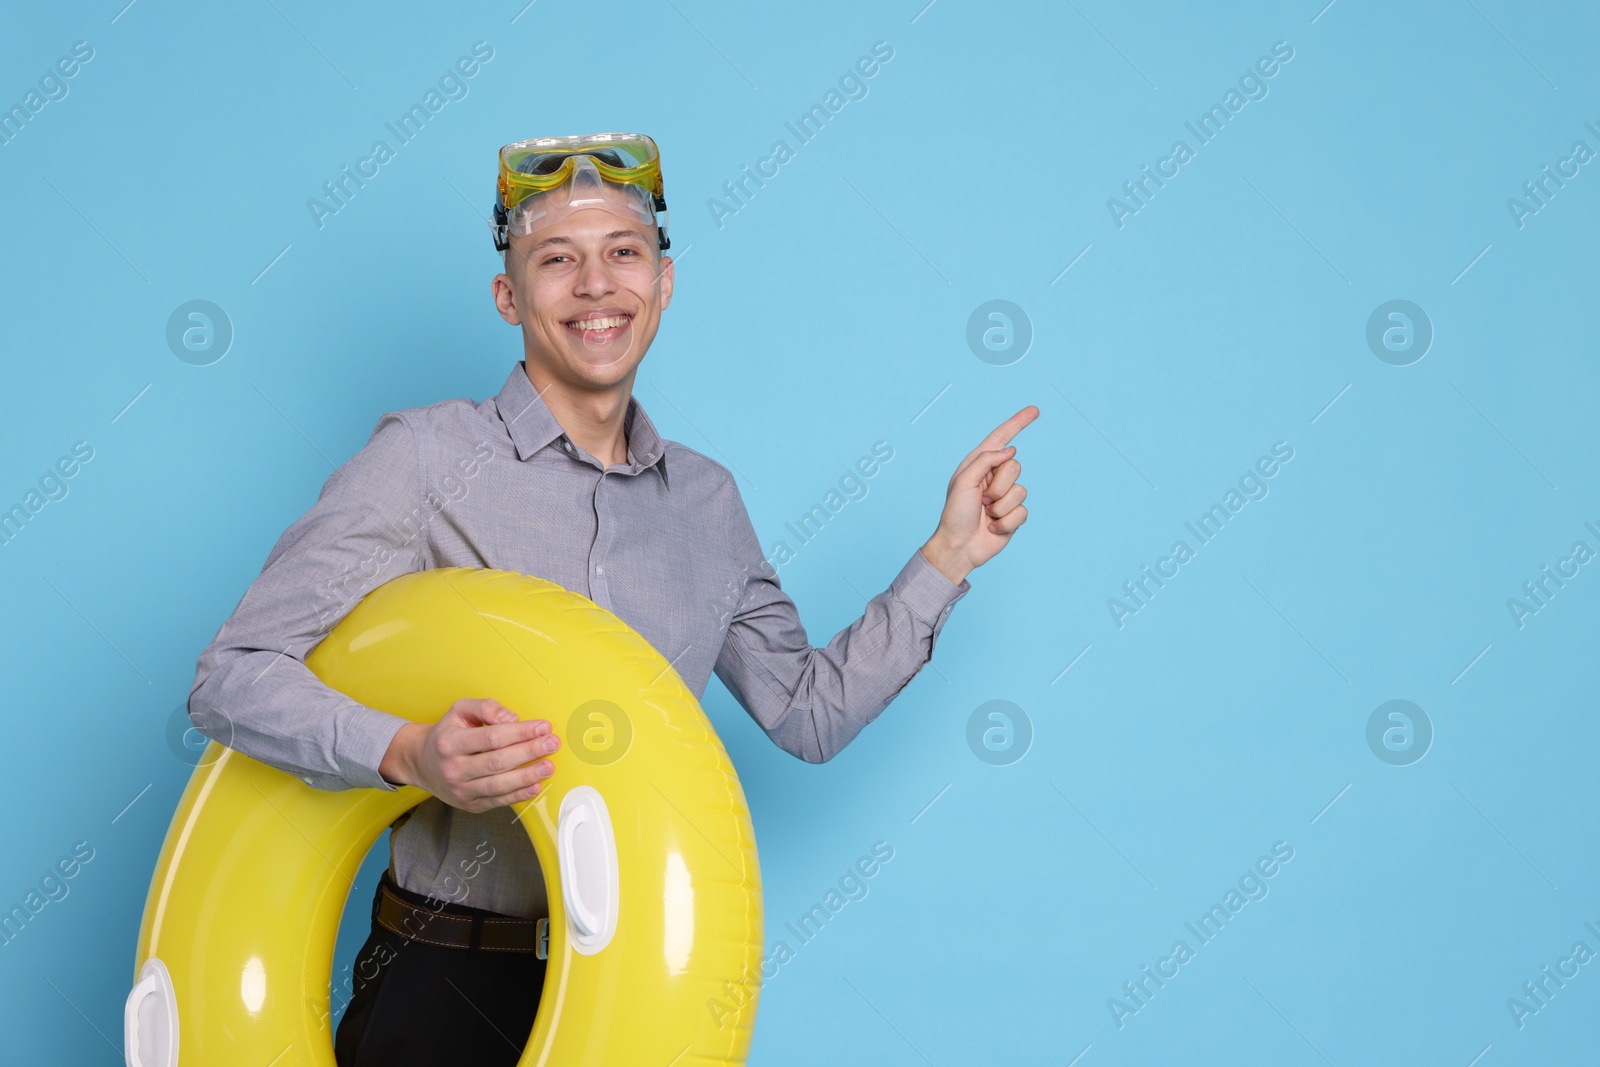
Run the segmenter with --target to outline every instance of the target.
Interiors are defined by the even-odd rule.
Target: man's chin
[[[636,347],[632,330],[624,330],[619,334],[606,340],[592,340],[586,337],[569,341],[567,348],[575,360],[584,366],[597,370],[631,364]]]
[[[587,345],[580,340],[570,342],[566,345],[563,360],[575,374],[594,385],[613,385],[627,377],[632,372],[638,361],[635,357],[636,350],[629,337],[603,345]]]

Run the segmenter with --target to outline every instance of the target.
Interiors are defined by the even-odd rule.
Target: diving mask
[[[507,250],[510,236],[522,236],[575,211],[593,206],[629,215],[657,229],[660,250],[668,250],[667,219],[658,149],[652,139],[642,134],[604,133],[535,139],[510,143],[500,150],[498,195],[490,225],[497,251]]]

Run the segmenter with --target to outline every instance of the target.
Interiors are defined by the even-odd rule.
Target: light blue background
[[[645,130],[662,144],[679,288],[635,391],[663,432],[734,467],[758,532],[771,543],[880,438],[895,458],[781,573],[818,646],[850,622],[934,528],[950,472],[993,426],[1027,403],[1043,413],[1017,440],[1031,518],[952,614],[930,667],[835,761],[811,767],[777,750],[715,680],[704,701],[740,769],[761,844],[768,935],[798,952],[763,991],[751,1064],[1555,1064],[1591,1059],[1600,1036],[1600,961],[1590,963],[1519,1030],[1505,1002],[1600,924],[1595,707],[1600,565],[1591,563],[1519,630],[1505,602],[1600,524],[1594,301],[1600,174],[1589,164],[1519,229],[1505,203],[1600,123],[1595,15],[1576,4],[1448,3],[1046,4],[617,4],[317,5],[298,0],[218,6],[118,0],[12,12],[0,44],[0,103],[12,104],[78,39],[96,55],[0,154],[0,225],[6,235],[0,503],[9,508],[79,439],[96,455],[0,554],[8,707],[0,904],[9,909],[80,839],[96,857],[0,954],[5,1058],[18,1063],[115,1063],[147,881],[188,770],[166,742],[198,657],[287,527],[387,410],[495,391],[521,347],[489,303],[495,149],[514,138],[608,129]],[[1107,1004],[1278,840],[1296,850],[1269,887],[1119,1030]],[[1295,458],[1121,630],[1105,605],[1278,440]],[[305,204],[481,39],[495,58],[320,231]],[[711,199],[881,39],[895,58],[735,216],[714,224]],[[1105,202],[1158,158],[1278,40],[1294,58],[1120,230]],[[222,305],[237,334],[220,363],[191,367],[166,347],[167,316],[192,298]],[[1392,767],[1367,748],[1367,716],[1391,698],[1421,705],[1437,735],[1421,762]],[[1420,304],[1437,332],[1425,359],[1392,367],[1366,346],[1367,317],[1391,298]],[[992,298],[1020,304],[1036,334],[1024,359],[994,367],[966,347],[967,317]],[[1021,761],[993,767],[967,748],[968,716],[996,698],[1023,708],[1035,737]],[[877,840],[895,856],[809,945],[785,931]],[[349,913],[361,921],[381,859],[372,856]]]

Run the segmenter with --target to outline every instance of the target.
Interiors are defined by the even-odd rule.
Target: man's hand
[[[470,812],[482,812],[536,796],[541,790],[540,780],[554,774],[553,762],[540,758],[556,751],[561,745],[548,720],[520,720],[516,713],[489,698],[459,699],[436,724],[408,723],[397,733],[378,768],[383,778],[396,784],[415,785],[448,804]]]
[[[1039,415],[1039,408],[1029,405],[1001,424],[964,458],[949,483],[946,502],[936,531],[921,550],[926,558],[949,579],[958,585],[972,569],[985,563],[1009,543],[1011,535],[1026,521],[1027,510],[1022,503],[1027,491],[1017,480],[1022,466],[1014,456],[1015,448],[1006,443]]]

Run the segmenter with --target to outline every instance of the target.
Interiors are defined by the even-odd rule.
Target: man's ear
[[[673,293],[674,285],[675,265],[671,256],[662,253],[658,274],[660,279],[661,293],[661,307],[664,311],[670,304]]]
[[[511,278],[508,274],[501,273],[494,276],[491,283],[492,298],[501,317],[510,325],[521,325],[521,316]]]

